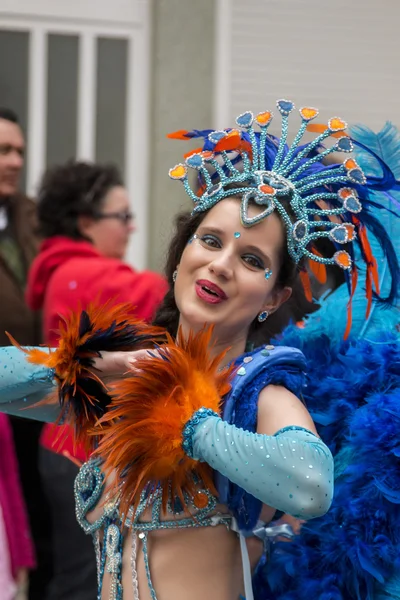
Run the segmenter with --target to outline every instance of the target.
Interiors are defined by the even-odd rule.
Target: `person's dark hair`
[[[11,109],[4,107],[0,107],[0,119],[2,119],[18,125],[19,124],[19,120],[17,114]]]
[[[276,285],[281,288],[289,285],[293,290],[291,299],[281,307],[265,321],[261,323],[256,318],[251,325],[248,337],[248,344],[256,347],[269,341],[273,337],[282,331],[283,327],[291,321],[297,322],[307,314],[314,311],[317,307],[306,300],[302,286],[299,279],[299,267],[294,263],[289,254],[286,243],[284,243],[281,253],[281,265]],[[165,272],[170,288],[154,319],[154,324],[164,327],[172,336],[176,336],[179,320],[179,314],[174,295],[173,274],[180,261],[184,250],[189,240],[194,234],[205,217],[207,212],[200,213],[193,216],[187,212],[179,214],[176,220],[176,232],[170,244],[165,265]]]
[[[39,188],[38,201],[39,232],[42,237],[46,238],[58,235],[63,235],[75,239],[86,239],[79,230],[78,223],[78,218],[83,215],[95,218],[101,210],[101,206],[105,196],[114,187],[123,185],[121,176],[117,168],[112,165],[101,165],[71,161],[64,165],[52,167],[45,172]]]

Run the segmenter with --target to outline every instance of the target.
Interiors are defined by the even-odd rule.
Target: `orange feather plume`
[[[353,217],[353,221],[357,227],[360,244],[367,264],[366,279],[366,292],[367,302],[366,319],[369,315],[372,307],[373,289],[373,285],[378,294],[380,293],[380,289],[378,269],[376,260],[372,252],[366,229],[354,215]]]
[[[186,130],[181,129],[183,130],[178,130],[174,132],[169,133],[166,137],[170,139],[175,139],[188,141],[190,138],[186,136],[189,132],[190,131]]]
[[[358,274],[356,266],[353,264],[352,268],[351,277],[351,291],[350,296],[347,307],[347,321],[346,328],[344,334],[344,339],[346,340],[350,333],[352,325],[352,303],[354,295],[356,290],[358,279]]]
[[[165,335],[163,329],[149,326],[131,316],[133,306],[128,303],[112,306],[110,302],[101,307],[92,305],[85,311],[75,312],[64,318],[60,324],[58,348],[49,352],[37,348],[29,349],[22,348],[10,335],[10,341],[27,355],[27,361],[38,365],[42,365],[54,370],[55,378],[58,382],[58,395],[53,393],[37,404],[39,405],[60,403],[60,410],[58,422],[73,425],[75,442],[83,443],[86,450],[90,450],[92,439],[87,436],[88,431],[103,414],[111,400],[106,386],[93,369],[93,359],[101,357],[101,351],[112,350],[128,351],[152,346],[155,339]]]
[[[199,147],[189,151],[183,155],[183,158],[186,159],[193,155],[194,154],[201,153],[203,149],[201,148],[203,147]]]
[[[309,123],[307,126],[307,131],[314,133],[321,133],[325,132],[328,127],[329,126],[325,124]],[[340,131],[336,132],[331,132],[330,137],[340,138],[344,136],[350,136],[344,131]]]
[[[325,284],[327,280],[327,273],[325,265],[314,260],[309,259],[309,266],[311,271],[314,275],[320,284]],[[311,251],[316,256],[322,257],[321,253],[315,248],[312,248]]]
[[[371,271],[369,267],[370,266],[367,266],[366,277],[365,281],[366,289],[367,304],[366,313],[366,318],[368,318],[370,314],[372,306],[372,280]]]
[[[202,184],[201,184],[196,192],[196,195],[199,197],[201,197],[206,190],[207,189],[207,185],[204,183]]]
[[[300,279],[302,284],[306,299],[310,302],[313,300],[311,284],[309,276],[307,271],[305,270],[301,270],[300,273]]]
[[[116,471],[116,491],[120,495],[121,508],[125,515],[130,505],[136,509],[143,490],[158,486],[162,487],[163,506],[166,507],[170,487],[174,498],[178,497],[185,507],[184,493],[195,493],[194,474],[215,494],[211,469],[204,463],[197,462],[186,455],[182,447],[184,426],[197,410],[204,406],[219,413],[221,399],[230,389],[230,379],[233,369],[217,370],[225,352],[213,358],[209,357],[212,330],[208,329],[184,339],[180,331],[176,343],[169,337],[166,345],[159,348],[155,357],[138,360],[131,376],[115,384],[112,394],[113,400],[109,410],[99,422],[93,431],[100,443],[95,453],[104,459],[105,472]]]
[[[252,161],[253,159],[253,152],[252,148],[251,143],[246,141],[247,140],[242,140],[236,149],[239,153],[241,153],[246,152],[249,157],[249,160]]]
[[[234,130],[229,132],[226,137],[221,139],[215,146],[214,151],[217,152],[237,150],[242,142],[241,137],[239,132]]]

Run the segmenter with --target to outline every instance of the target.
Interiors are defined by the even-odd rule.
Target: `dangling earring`
[[[269,314],[270,313],[266,310],[260,312],[257,318],[259,322],[263,322],[268,318]]]
[[[177,277],[178,271],[177,269],[173,272],[172,276],[172,280],[175,284]]]

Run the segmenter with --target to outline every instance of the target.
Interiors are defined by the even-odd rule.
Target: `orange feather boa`
[[[120,497],[121,509],[125,514],[130,506],[137,507],[143,491],[161,486],[163,493],[163,506],[166,507],[170,486],[174,497],[178,497],[185,507],[184,493],[195,494],[193,475],[197,475],[210,490],[216,493],[212,479],[212,471],[205,463],[201,463],[187,457],[182,447],[182,435],[184,426],[197,410],[204,406],[219,413],[221,399],[230,389],[230,380],[233,368],[218,370],[225,352],[213,358],[209,357],[212,329],[207,329],[185,339],[180,332],[176,342],[169,337],[165,346],[160,347],[154,357],[137,360],[132,375],[116,384],[112,392],[113,399],[108,411],[99,421],[93,432],[99,440],[99,446],[95,453],[103,458],[105,472],[116,472],[116,491]]]

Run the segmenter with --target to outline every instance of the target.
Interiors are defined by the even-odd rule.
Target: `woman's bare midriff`
[[[148,533],[148,553],[152,583],[157,595],[157,600],[214,600],[238,600],[244,593],[242,560],[238,535],[223,524],[212,527],[182,528],[152,531]],[[123,600],[135,600],[132,578],[132,531],[125,527],[122,561]],[[146,574],[142,542],[137,536],[136,567],[140,600],[152,600]],[[251,566],[256,566],[262,552],[262,543],[254,538],[249,538],[248,544]],[[104,573],[101,600],[108,600],[110,589],[110,574]],[[88,522],[92,522],[101,516],[101,499],[96,508],[87,515]],[[264,507],[261,518],[270,521],[275,511],[269,507]],[[226,507],[218,505],[215,511],[221,514],[229,514]],[[151,520],[150,514],[147,510],[140,520]]]

